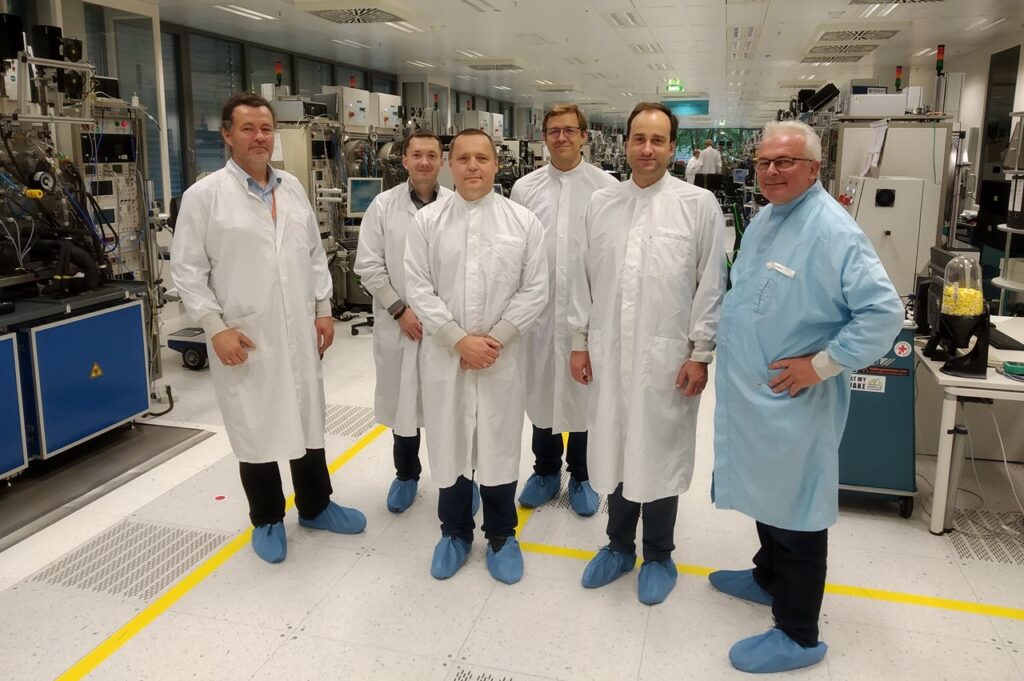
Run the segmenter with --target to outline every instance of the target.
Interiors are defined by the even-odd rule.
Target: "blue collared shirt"
[[[245,179],[249,191],[255,196],[261,199],[269,210],[273,211],[273,205],[274,201],[273,192],[282,183],[282,178],[278,175],[273,167],[268,165],[268,181],[266,187],[262,186],[237,164],[232,159],[228,159],[227,167],[238,176]]]

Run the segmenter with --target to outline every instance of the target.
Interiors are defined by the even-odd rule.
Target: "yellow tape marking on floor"
[[[66,681],[82,679],[155,620],[163,613],[243,548],[250,543],[252,527],[236,536],[209,558],[184,577],[161,596],[57,678],[57,681]],[[329,464],[328,469],[331,474],[335,473],[371,442],[387,429],[377,425],[351,447]],[[286,510],[294,507],[294,493],[286,501]]]
[[[518,538],[535,511],[535,509],[522,507],[517,504],[516,509],[518,522],[515,531],[515,537]]]
[[[919,595],[885,590],[828,583],[825,588],[826,593],[844,596],[881,601],[1002,618],[1024,620],[1024,609]],[[520,542],[521,549],[528,552],[564,558],[588,561],[595,556],[597,552],[531,542]],[[706,577],[716,569],[703,566],[676,563],[677,571],[682,574],[700,577]],[[641,565],[643,560],[637,559],[637,568]]]

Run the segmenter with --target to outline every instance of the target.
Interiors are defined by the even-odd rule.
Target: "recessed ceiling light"
[[[480,53],[473,50],[461,49],[456,50],[457,53],[469,58],[481,58],[485,56]]]
[[[476,78],[471,76],[465,75],[457,75],[456,78],[466,80],[477,80]]]
[[[261,13],[247,8],[232,4],[224,5],[216,4],[212,6],[226,12],[254,20],[276,20],[276,17]]]
[[[434,65],[421,61],[416,60],[412,61],[407,60],[406,63],[423,68],[434,68]]]
[[[635,95],[631,92],[623,92],[622,95],[623,96],[631,97]]]
[[[344,39],[340,40],[336,39],[332,39],[332,42],[349,46],[357,48],[367,49],[371,49],[371,46],[352,40],[348,39]]]
[[[999,18],[985,25],[981,26],[978,30],[983,31],[987,30],[1005,21],[1007,18]]]
[[[880,7],[880,4],[873,4],[863,10],[860,16],[862,18],[868,18],[874,14]]]
[[[878,13],[878,17],[886,17],[896,9],[899,5],[897,3],[893,3]]]
[[[385,22],[385,25],[405,33],[423,32],[423,30],[405,21],[400,21],[398,22]]]
[[[553,84],[553,82],[548,80],[536,80],[535,82],[538,84],[545,85],[549,85]]]
[[[496,89],[503,90],[507,91],[512,89],[511,87],[500,85],[494,85],[496,86],[492,86]]]

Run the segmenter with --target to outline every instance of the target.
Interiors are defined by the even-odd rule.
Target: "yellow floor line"
[[[972,614],[1010,619],[1024,620],[1024,609],[899,592],[838,584],[827,583],[825,589],[827,593],[849,597],[890,602],[921,607],[961,612]],[[557,557],[588,561],[595,556],[597,552],[531,542],[519,542],[523,551]],[[705,577],[717,568],[676,563],[677,571],[682,574],[700,577]],[[637,566],[643,562],[638,559]]]
[[[209,558],[184,577],[161,596],[57,678],[57,681],[81,680],[189,592],[242,549],[250,543],[252,527],[236,536]],[[336,472],[376,438],[387,430],[384,426],[376,426],[327,466],[331,474]],[[294,494],[286,499],[286,510],[294,507]]]
[[[516,509],[518,522],[515,531],[515,537],[518,538],[535,511],[535,509],[522,507],[517,504]]]

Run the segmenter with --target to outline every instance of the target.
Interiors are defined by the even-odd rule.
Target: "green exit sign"
[[[681,92],[685,91],[685,87],[677,80],[669,80],[666,87],[666,92]]]

